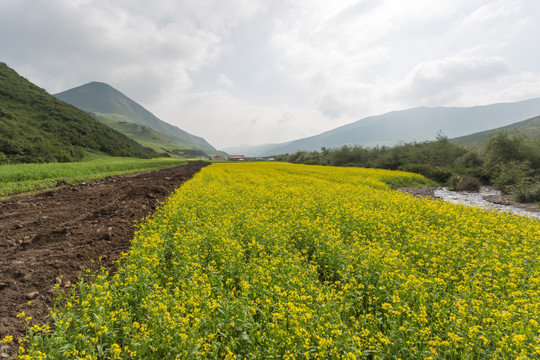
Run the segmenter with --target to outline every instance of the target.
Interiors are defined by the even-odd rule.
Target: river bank
[[[484,186],[478,192],[460,191],[451,191],[445,187],[413,187],[399,188],[398,190],[416,196],[426,197],[434,199],[440,199],[449,202],[474,207],[488,208],[494,210],[506,212],[522,216],[526,216],[538,219],[540,219],[540,207],[535,203],[529,204],[519,203],[512,200],[511,196],[493,188],[494,187]]]

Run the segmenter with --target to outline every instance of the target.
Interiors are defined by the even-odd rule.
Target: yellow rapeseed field
[[[405,184],[424,181],[419,175],[381,170],[294,165],[278,163],[219,163],[208,167],[184,185],[138,228],[129,253],[124,256],[114,277],[102,272],[91,282],[80,281],[73,296],[62,300],[66,305],[53,312],[54,332],[46,326],[33,326],[19,351],[21,359],[41,358],[118,359],[134,358],[151,359],[534,359],[540,357],[540,221],[414,197],[390,189],[385,182]]]

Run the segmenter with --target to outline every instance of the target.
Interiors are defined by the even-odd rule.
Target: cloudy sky
[[[371,115],[418,106],[466,106],[517,101],[540,96],[540,0],[181,0],[0,0],[0,59],[28,79],[53,94],[93,81],[106,82],[142,105],[163,120],[204,138],[217,148],[246,144],[280,142],[317,134]]]

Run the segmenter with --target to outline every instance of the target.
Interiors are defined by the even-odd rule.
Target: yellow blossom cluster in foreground
[[[101,272],[92,282],[80,281],[76,295],[64,301],[67,305],[53,313],[54,332],[33,331],[27,338],[20,358],[125,359],[129,358],[180,359],[531,359],[540,357],[539,329],[540,299],[540,221],[413,197],[390,189],[385,183],[404,184],[424,181],[419,175],[381,170],[308,166],[275,163],[219,163],[206,168],[177,191],[159,210],[140,225],[128,254],[124,256],[114,277]]]

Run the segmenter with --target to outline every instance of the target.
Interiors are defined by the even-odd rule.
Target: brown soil
[[[416,197],[424,197],[432,199],[437,199],[437,198],[434,194],[434,192],[439,188],[437,187],[402,187],[400,188],[395,189],[397,190],[409,194]]]
[[[7,335],[13,335],[15,340],[24,335],[25,329],[23,321],[15,317],[23,311],[32,318],[30,324],[47,322],[49,312],[53,304],[53,286],[59,282],[65,289],[76,283],[82,269],[97,267],[98,257],[102,258],[102,265],[111,266],[121,253],[128,251],[134,230],[134,224],[154,210],[156,205],[167,198],[171,192],[209,163],[191,161],[188,165],[143,173],[113,177],[71,185],[62,185],[40,194],[27,196],[16,196],[0,202],[0,339]],[[0,358],[13,356],[13,350],[0,343]]]

